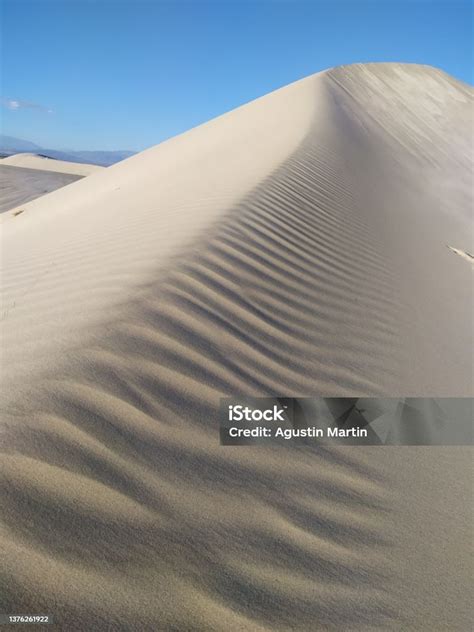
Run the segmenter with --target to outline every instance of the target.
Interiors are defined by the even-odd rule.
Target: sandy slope
[[[27,202],[75,181],[83,176],[32,169],[3,165],[0,160],[0,213],[14,209],[17,214],[21,210],[21,205]]]
[[[60,173],[85,176],[103,169],[103,167],[97,165],[64,161],[48,158],[48,157],[30,153],[21,153],[9,156],[0,160],[0,165],[7,165],[32,169],[38,169],[44,171],[52,171]]]
[[[51,611],[67,630],[466,630],[470,626],[468,545],[471,535],[469,449],[383,449],[222,448],[217,445],[216,408],[221,394],[472,396],[472,368],[470,351],[471,263],[445,246],[471,253],[471,94],[468,88],[433,68],[392,64],[340,67],[304,79],[110,168],[27,204],[24,213],[4,221],[3,373],[5,417],[2,464],[6,554],[2,570],[7,610]]]

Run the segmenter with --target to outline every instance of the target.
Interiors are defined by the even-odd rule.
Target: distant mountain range
[[[55,159],[73,162],[96,164],[103,166],[109,166],[127,158],[137,153],[127,150],[103,151],[83,151],[67,150],[61,151],[42,147],[29,141],[6,135],[0,134],[0,154],[4,155],[10,155],[20,153],[35,153]]]

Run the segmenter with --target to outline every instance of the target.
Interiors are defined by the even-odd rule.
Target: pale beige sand
[[[64,173],[58,173],[50,171],[44,171],[37,169],[21,168],[4,165],[0,162],[0,213],[12,210],[17,214],[22,210],[21,205],[73,182],[81,178],[82,176]]]
[[[447,247],[453,252],[467,261],[472,264],[474,264],[474,257],[472,254],[468,253],[456,248],[454,248],[448,245]]]
[[[5,412],[2,498],[5,554],[1,570],[7,610],[51,612],[66,630],[467,630],[470,626],[471,453],[469,448],[219,448],[216,407],[222,394],[472,396],[471,329],[472,266],[445,246],[471,253],[472,91],[436,69],[412,65],[372,64],[339,68],[307,78],[83,180],[27,204],[21,216],[4,215],[3,387]]]
[[[28,153],[22,153],[9,156],[0,160],[0,165],[20,167],[31,169],[38,169],[44,171],[53,171],[57,173],[61,173],[85,176],[104,169],[102,166],[84,163],[80,163],[58,160],[36,154]]]

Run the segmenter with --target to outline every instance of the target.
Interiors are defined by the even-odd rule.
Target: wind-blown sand
[[[8,214],[3,224],[3,472],[4,558],[1,569],[6,612],[50,612],[65,630],[467,630],[471,626],[469,545],[471,537],[471,448],[226,448],[218,446],[217,407],[221,395],[424,396],[472,396],[471,319],[472,265],[446,247],[472,253],[472,90],[434,68],[413,65],[369,64],[337,68],[299,81],[118,164],[26,204],[21,215]]]
[[[36,169],[21,168],[3,165],[0,160],[0,213],[13,209],[17,213],[23,209],[16,208],[27,202],[75,181],[81,178],[81,176]]]
[[[104,167],[92,164],[71,162],[53,159],[45,156],[29,153],[22,153],[9,156],[0,160],[0,165],[11,166],[33,169],[37,169],[43,171],[52,171],[56,173],[61,173],[82,176],[86,176],[97,171],[101,171]]]

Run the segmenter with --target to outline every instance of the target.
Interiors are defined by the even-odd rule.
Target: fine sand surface
[[[471,628],[472,448],[219,447],[216,410],[222,395],[401,396],[472,396],[471,317],[472,263],[454,251],[472,253],[472,89],[431,66],[371,64],[341,67],[306,78],[98,173],[26,204],[22,215],[5,214],[2,226],[3,262],[2,349],[3,410],[2,461],[3,557],[0,569],[5,612],[50,613],[64,630],[167,630],[180,631],[368,630],[465,631]]]
[[[81,176],[64,173],[58,173],[50,171],[44,171],[37,169],[21,168],[4,165],[0,160],[0,213],[13,209],[17,212],[23,210],[19,207],[25,203],[73,182],[81,178]]]
[[[0,160],[0,165],[12,166],[33,169],[37,169],[43,171],[52,171],[58,173],[70,174],[80,176],[86,176],[97,171],[101,171],[104,167],[97,165],[64,161],[54,159],[41,155],[29,153],[22,153],[9,156]]]

